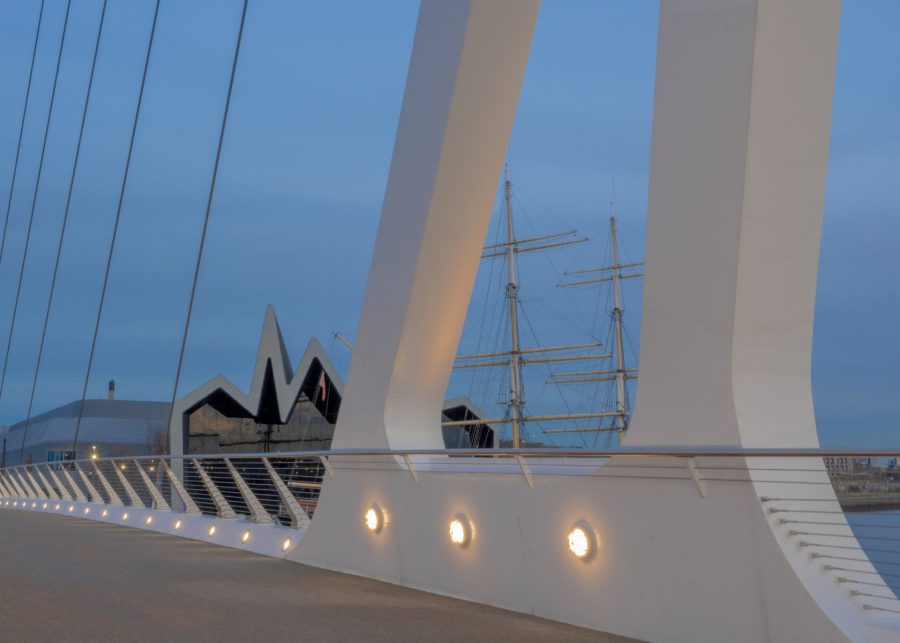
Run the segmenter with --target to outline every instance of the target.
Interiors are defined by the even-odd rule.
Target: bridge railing
[[[504,478],[532,489],[545,478],[562,476],[602,480],[638,479],[685,485],[702,500],[720,485],[752,484],[773,529],[859,599],[865,609],[900,613],[900,603],[895,592],[900,589],[900,479],[895,451],[832,449],[759,449],[654,447],[611,450],[553,449],[437,450],[346,450],[220,455],[122,457],[21,465],[0,470],[0,508],[25,508],[123,522],[131,510],[150,526],[155,512],[166,511],[181,516],[207,517],[222,526],[229,522],[303,530],[313,518],[324,478],[378,470],[409,477],[414,485],[427,476],[479,475]]]

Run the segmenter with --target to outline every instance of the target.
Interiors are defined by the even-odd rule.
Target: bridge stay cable
[[[160,4],[160,0],[156,0],[143,68],[141,80],[132,126],[126,160],[121,182],[118,201],[107,258],[106,266],[101,290],[83,386],[82,396],[79,405],[79,410],[73,435],[72,451],[76,451],[79,432],[83,416],[86,397],[94,360],[97,340],[105,302],[112,262],[114,256],[122,210],[132,161],[137,129],[139,123],[144,94],[157,26]]]
[[[238,32],[233,55],[229,80],[210,183],[207,201],[194,269],[192,284],[186,314],[168,416],[167,428],[171,424],[183,363],[184,355],[192,317],[192,313],[200,272],[216,185],[229,113],[240,52],[244,31],[249,0],[243,0],[243,4]]]
[[[0,241],[0,266],[2,261],[6,244],[7,233],[10,214],[14,191],[18,174],[18,169],[28,107],[30,102],[32,83],[39,40],[43,23],[45,0],[42,0],[37,23],[25,95],[21,118],[15,157],[14,161],[2,234]]]
[[[96,67],[106,15],[108,0],[103,0],[102,6],[83,107],[73,163],[68,186],[65,206],[56,251],[54,267],[44,317],[37,357],[23,432],[23,453],[30,423],[46,338],[55,291],[65,237],[68,225],[70,209],[81,151],[86,122],[91,98]]]
[[[8,334],[2,370],[0,374],[0,400],[4,389],[10,354],[20,300],[23,281],[30,243],[38,196],[40,189],[49,132],[55,104],[59,75],[71,8],[71,0],[67,0],[66,11],[61,34],[50,98],[44,129],[43,137],[31,207],[27,225],[24,248],[20,265],[16,292]],[[20,460],[23,455],[20,451]],[[24,451],[24,440],[22,446]]]

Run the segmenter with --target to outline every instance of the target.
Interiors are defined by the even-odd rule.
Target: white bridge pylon
[[[812,321],[840,10],[840,0],[661,0],[649,207],[640,394],[627,444],[816,447],[809,378]],[[760,496],[834,502],[833,491],[821,483],[821,466],[805,467],[794,483],[774,485],[745,470],[755,484],[713,483],[694,477],[698,487],[635,477],[620,481],[561,474],[522,481],[490,472],[453,474],[451,459],[422,456],[415,463],[424,470],[442,463],[441,471],[415,476],[402,460],[393,470],[341,467],[340,458],[331,458],[336,475],[326,479],[314,520],[291,559],[654,641],[819,641],[876,640],[869,614],[788,536]],[[539,5],[538,0],[423,0],[376,244],[334,448],[441,449],[440,411],[471,292],[522,82]],[[596,530],[601,551],[588,563],[573,560],[559,543],[569,528],[583,520]],[[464,515],[472,530],[471,542],[456,548],[445,537],[452,517]],[[362,517],[370,507],[385,520],[375,532],[364,528]]]

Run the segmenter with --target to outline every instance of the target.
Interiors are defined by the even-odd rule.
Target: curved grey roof
[[[151,444],[149,432],[164,432],[170,405],[164,402],[97,399],[85,400],[79,439],[79,451],[83,452],[95,444],[101,453],[109,455],[114,447],[118,454],[146,454]],[[35,461],[44,461],[49,450],[71,450],[81,401],[74,401],[33,417],[29,420],[24,452],[34,455]],[[20,460],[25,421],[9,426],[7,434],[7,461],[14,464]]]

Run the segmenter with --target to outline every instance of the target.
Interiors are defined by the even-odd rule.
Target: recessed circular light
[[[128,512],[124,512],[122,515],[122,520],[127,520],[129,515]]]
[[[364,514],[364,521],[367,528],[374,533],[380,533],[383,527],[384,521],[384,517],[383,512],[377,504],[373,504]]]
[[[470,544],[472,537],[472,528],[470,523],[466,517],[462,514],[457,514],[450,523],[448,533],[452,543],[464,548]]]
[[[291,547],[292,543],[292,539],[289,537],[283,541],[281,548],[282,553],[283,552],[287,552],[287,550]]]
[[[246,543],[250,540],[251,532],[248,530],[242,534],[241,539],[241,543]]]
[[[84,511],[82,512],[86,515],[90,513],[90,507],[85,507]]]
[[[69,512],[74,512],[74,505],[70,505],[68,509]]]
[[[34,502],[32,504],[32,508],[36,508],[37,504],[38,503]]]
[[[107,511],[109,510],[105,509],[101,512],[101,517],[107,517],[109,512]]]
[[[177,519],[173,525],[173,527],[175,530],[179,530],[181,526],[182,522],[180,519],[178,521]]]
[[[48,505],[49,504],[45,502],[45,503],[42,504],[42,509],[47,509]]]
[[[153,521],[153,517],[151,516],[147,516],[145,520],[145,524],[147,525],[151,525]]]
[[[567,536],[567,543],[569,551],[577,558],[581,560],[589,560],[595,552],[597,540],[596,536],[592,528],[586,522],[578,521],[571,529]]]
[[[217,530],[216,525],[213,525],[209,527],[208,532],[208,536],[212,537],[213,536],[215,535],[216,531]]]
[[[54,508],[56,511],[60,510],[61,506],[60,504],[56,504]]]

